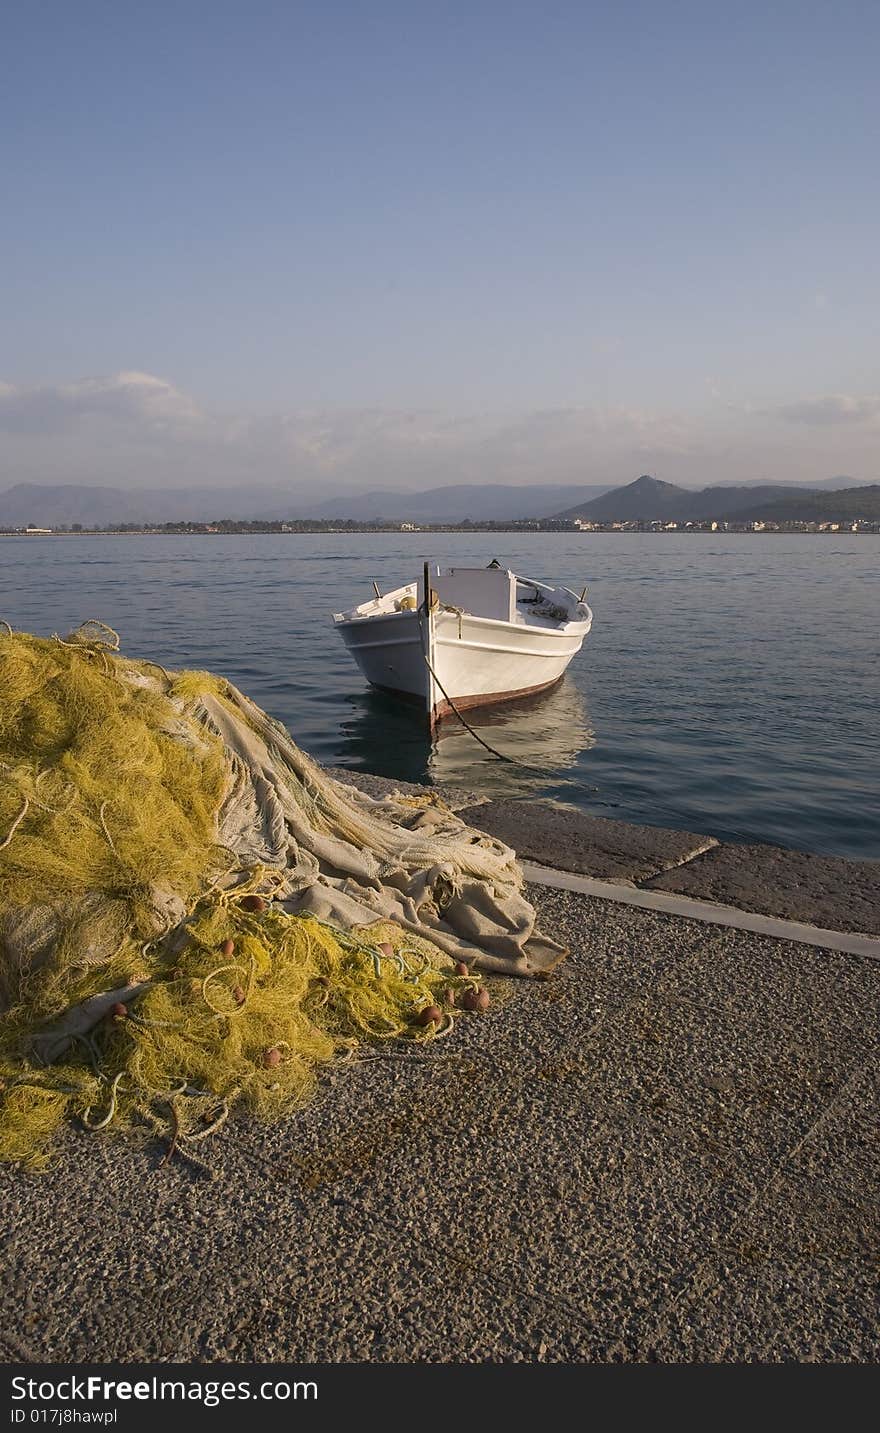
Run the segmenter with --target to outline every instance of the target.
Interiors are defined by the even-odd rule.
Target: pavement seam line
[[[662,865],[659,870],[641,878],[635,883],[640,886],[647,880],[653,879],[660,874],[665,874],[686,867],[705,854],[718,848],[721,844],[718,839],[710,836],[705,839],[704,843],[690,852],[682,858],[673,860]]]
[[[852,932],[840,932],[708,901],[605,881],[528,862],[520,862],[524,877],[530,883],[573,892],[670,915],[876,960],[880,960],[880,937]]]

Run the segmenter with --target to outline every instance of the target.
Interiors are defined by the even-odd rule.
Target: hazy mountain
[[[586,503],[608,490],[609,485],[575,486],[569,485],[523,486],[488,484],[484,485],[451,485],[418,492],[379,491],[337,498],[305,509],[301,515],[309,517],[352,519],[360,521],[382,520],[433,523],[472,521],[503,521],[543,516],[558,503]]]
[[[799,484],[798,486],[828,490],[850,489],[861,487],[876,486],[872,479],[858,479],[844,475],[838,475],[818,483]]]
[[[103,514],[109,511],[114,513],[114,521],[137,520],[131,516],[135,506],[133,502],[135,495],[108,488],[75,485],[63,486],[44,486],[32,484],[19,484],[0,494],[0,524],[11,527],[36,526],[47,526],[77,522],[86,527],[103,520]]]
[[[313,492],[264,487],[133,490],[82,485],[48,486],[21,483],[0,494],[0,525],[8,527],[72,525],[78,523],[85,527],[110,525],[212,520],[225,518],[278,520],[292,517],[364,521],[379,520],[431,523],[509,519],[540,516],[565,502],[587,501],[608,489],[600,486],[562,486],[454,485],[413,493],[384,491],[331,497],[316,504]]]
[[[280,518],[288,516],[294,507],[303,504],[303,494],[276,488],[196,488],[185,490],[123,490],[115,488],[78,485],[50,486],[19,484],[0,494],[0,524],[7,527],[71,525],[76,522],[86,527],[131,523],[194,521],[228,518]]]
[[[817,481],[807,481],[795,483],[788,482],[775,484],[767,482],[765,478],[747,480],[737,483],[731,481],[711,485],[718,488],[743,487],[751,488],[768,486],[777,487],[786,491],[801,489],[826,491],[874,485],[872,479],[861,479],[840,475]]]
[[[452,485],[419,492],[376,491],[364,494],[334,495],[316,504],[312,491],[267,487],[120,490],[116,488],[81,485],[47,486],[22,483],[0,493],[0,527],[49,526],[102,526],[230,519],[281,520],[287,518],[428,523],[458,523],[465,520],[502,522],[556,513],[560,517],[582,516],[599,521],[636,519],[684,521],[762,515],[775,505],[803,501],[827,515],[828,508],[817,495],[819,485],[762,484],[718,485],[695,490],[645,476],[623,487],[555,485]],[[822,488],[854,494],[851,506],[836,504],[842,516],[858,511],[858,494],[874,494],[878,488],[867,484],[841,490],[839,479],[832,479]]]

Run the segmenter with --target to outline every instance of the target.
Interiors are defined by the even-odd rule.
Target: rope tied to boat
[[[454,701],[449,695],[429,658],[423,627],[423,616],[420,611],[418,619],[420,642],[426,667],[454,715],[473,738],[491,755],[500,761],[540,776],[546,782],[547,772],[500,751],[482,738],[464,717]],[[599,788],[584,782],[570,782],[573,787],[593,795],[599,793]],[[596,803],[608,807],[620,804],[604,800]]]

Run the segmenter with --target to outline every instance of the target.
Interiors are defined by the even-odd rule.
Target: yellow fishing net
[[[424,1040],[448,1033],[462,1008],[479,1008],[480,978],[455,960],[533,973],[558,960],[561,949],[535,931],[511,851],[431,802],[369,799],[333,781],[294,745],[287,733],[227,683],[203,673],[176,673],[120,656],[115,633],[93,622],[62,640],[0,630],[0,1157],[45,1164],[61,1123],[72,1116],[93,1130],[136,1122],[166,1131],[169,1151],[202,1141],[219,1128],[235,1105],[272,1118],[307,1099],[321,1063],[350,1058],[363,1044],[390,1038]]]

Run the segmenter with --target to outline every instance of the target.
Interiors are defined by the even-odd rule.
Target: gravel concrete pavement
[[[876,1259],[878,1247],[878,962],[542,888],[531,888],[545,928],[571,944],[572,956],[547,982],[495,981],[491,1012],[459,1020],[454,1035],[416,1052],[387,1047],[327,1073],[312,1105],[278,1127],[232,1122],[204,1148],[204,1165],[176,1157],[163,1169],[157,1144],[70,1131],[55,1169],[42,1177],[0,1167],[6,1275],[0,1289],[0,1343],[7,1361],[167,1360],[172,1361],[876,1361],[878,1354]]]

